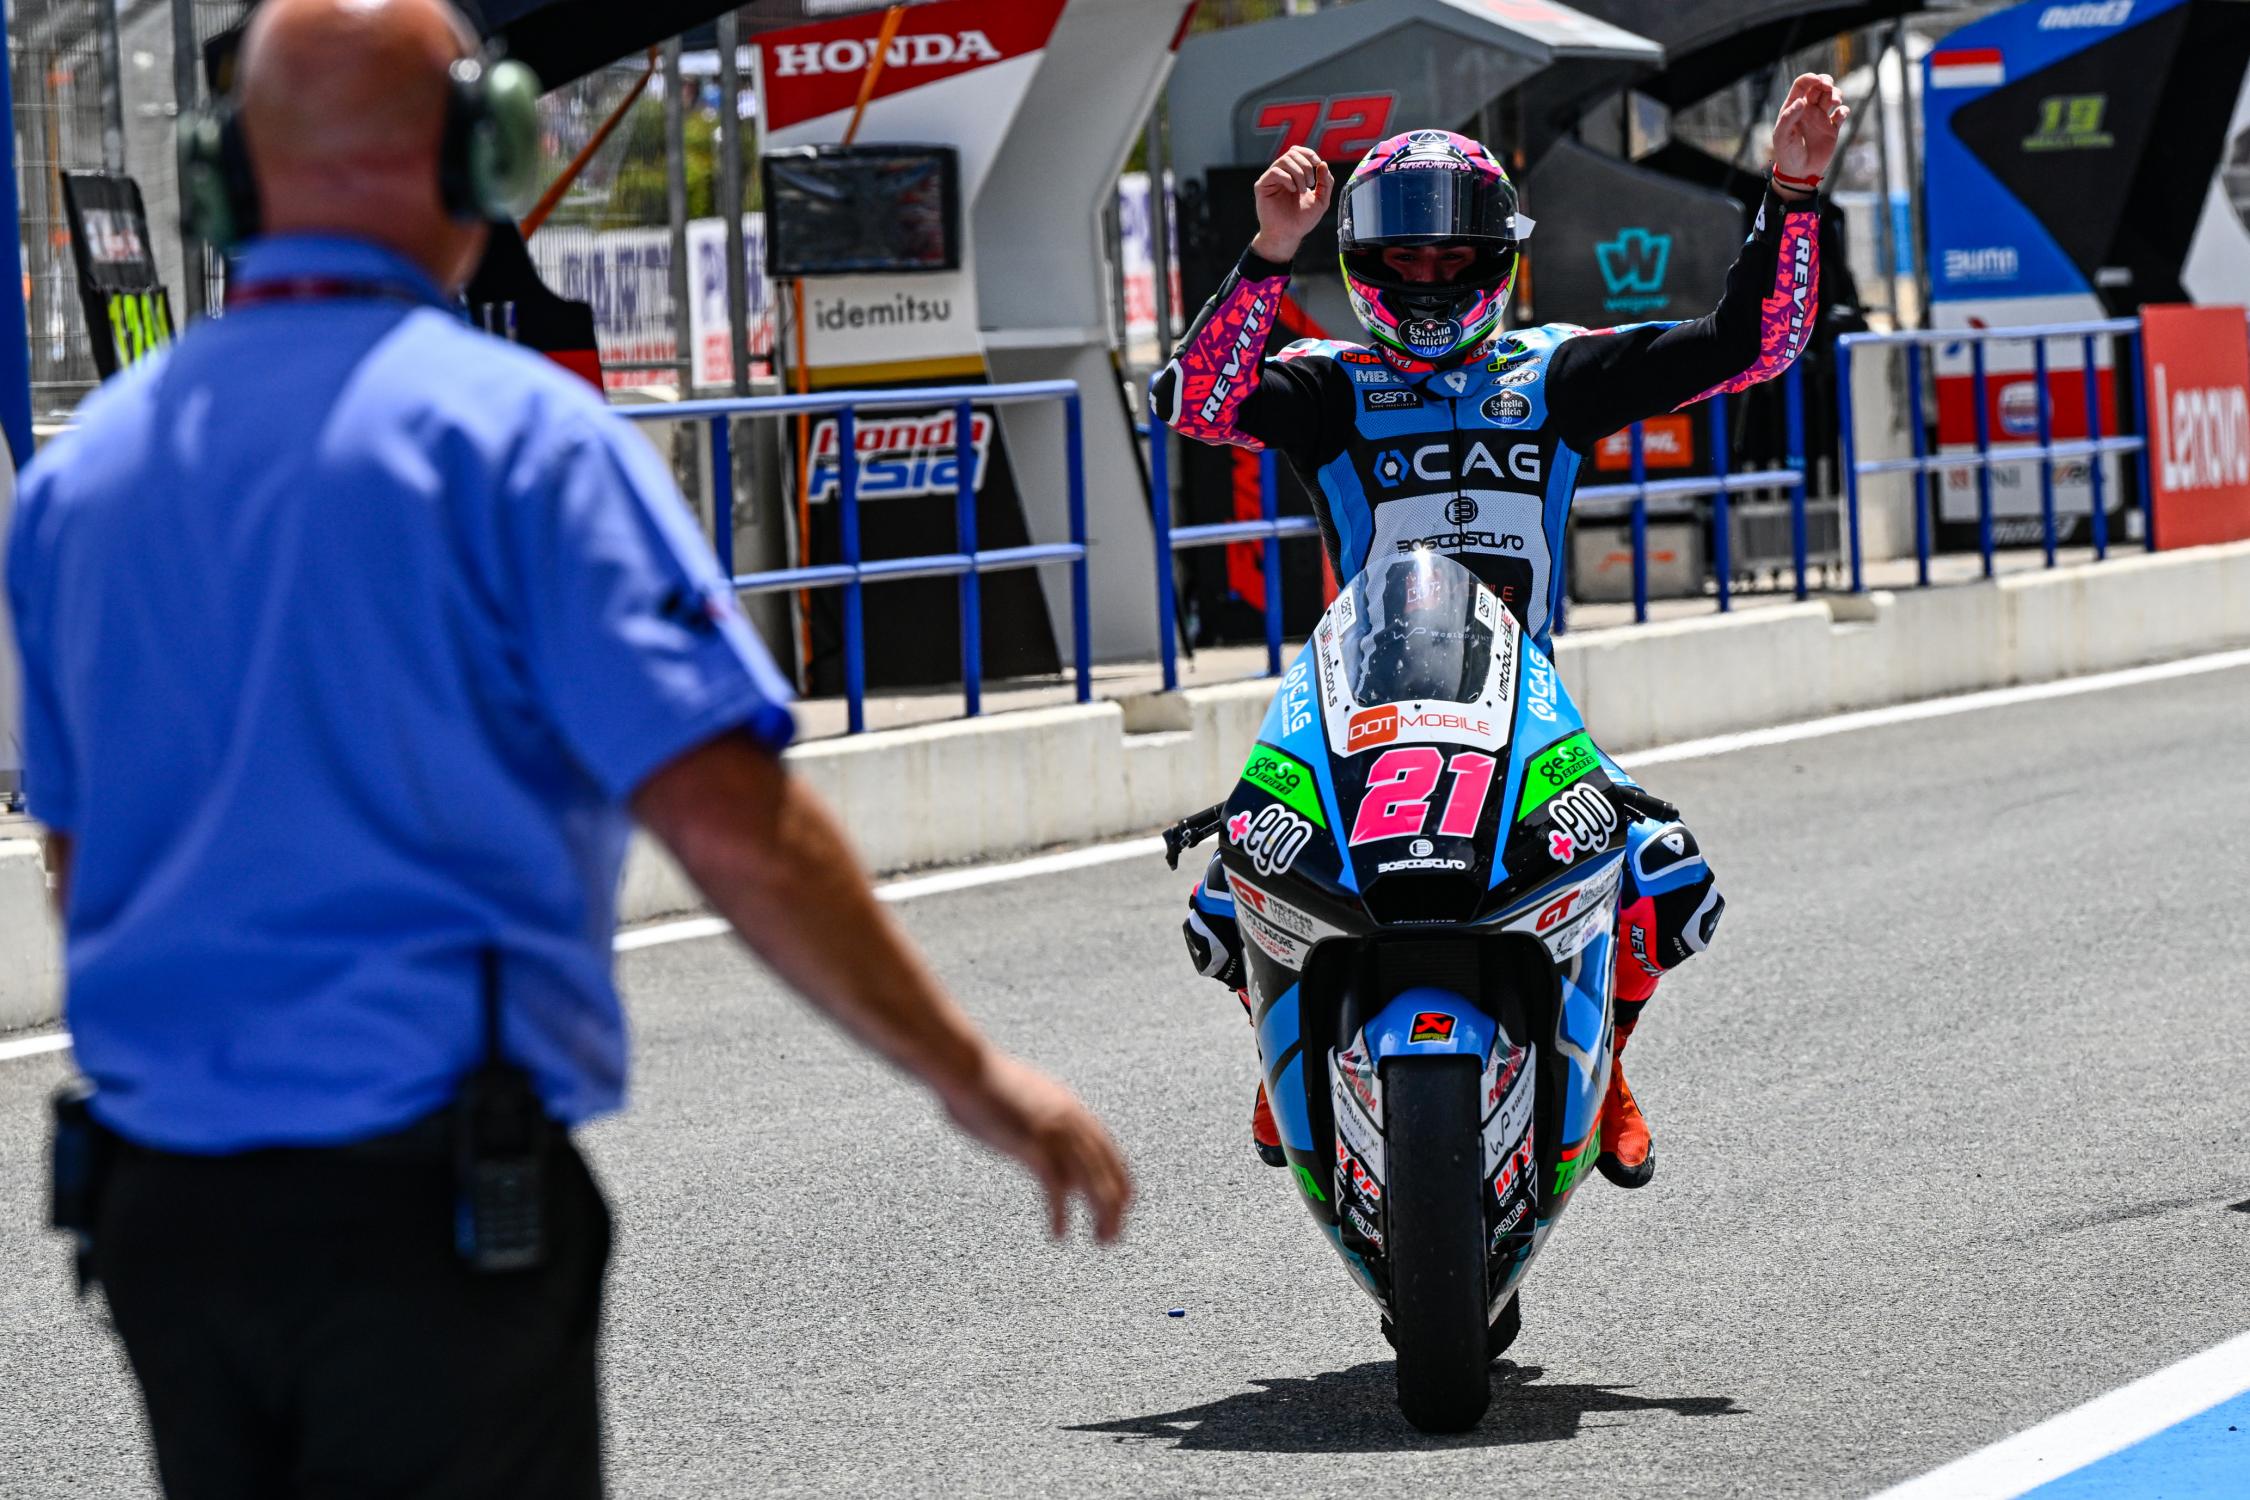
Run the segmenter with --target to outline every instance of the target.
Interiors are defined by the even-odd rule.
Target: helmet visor
[[[1378,171],[1350,187],[1344,207],[1345,245],[1373,242],[1516,241],[1516,194],[1509,184],[1479,172],[1439,169]]]

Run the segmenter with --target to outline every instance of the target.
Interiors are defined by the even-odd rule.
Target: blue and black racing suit
[[[1287,287],[1288,269],[1247,252],[1181,342],[1154,388],[1157,409],[1181,434],[1209,443],[1274,450],[1289,461],[1309,489],[1335,576],[1349,580],[1374,556],[1424,546],[1457,558],[1491,586],[1545,653],[1560,592],[1565,521],[1582,467],[1601,439],[1639,420],[1776,377],[1799,355],[1814,325],[1818,290],[1818,216],[1813,204],[1787,205],[1769,189],[1714,311],[1697,321],[1641,323],[1594,331],[1560,323],[1500,334],[1471,361],[1446,371],[1340,340],[1302,340],[1261,359]],[[1619,1030],[1627,1033],[1663,972],[1704,948],[1715,930],[1724,904],[1692,834],[1678,821],[1644,817],[1629,830],[1616,989]],[[1216,857],[1192,901],[1188,942],[1202,972],[1238,987],[1243,964],[1231,897]]]

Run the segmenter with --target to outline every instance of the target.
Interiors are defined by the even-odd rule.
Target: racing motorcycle
[[[1626,828],[1638,789],[1611,779],[1555,671],[1497,597],[1460,563],[1423,549],[1377,560],[1338,595],[1283,679],[1232,796],[1167,833],[1169,858],[1216,832],[1244,943],[1255,1036],[1272,1108],[1303,1204],[1379,1309],[1396,1354],[1397,1401],[1409,1422],[1429,1432],[1471,1428],[1489,1404],[1488,1367],[1519,1329],[1518,1287],[1599,1149],[1599,1115],[1611,1064],[1611,975]]]

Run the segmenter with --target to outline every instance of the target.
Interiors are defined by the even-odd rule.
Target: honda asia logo
[[[896,37],[883,54],[886,68],[919,68],[1002,61],[1003,55],[983,30],[967,30]],[[825,42],[785,43],[774,46],[775,76],[784,79],[841,73],[856,74],[864,72],[876,51],[875,39],[838,39]]]
[[[956,493],[958,488],[957,416],[949,410],[938,413],[862,417],[855,425],[854,446],[859,461],[856,493],[861,500],[869,500]],[[828,418],[818,424],[812,436],[809,500],[824,503],[840,493],[842,479],[836,419]],[[983,487],[993,432],[991,413],[979,411],[972,414],[973,488]]]
[[[1350,754],[1390,743],[1403,732],[1450,730],[1486,739],[1494,738],[1494,730],[1489,719],[1436,708],[1417,711],[1402,710],[1395,704],[1355,713],[1348,722],[1345,753]]]
[[[1505,471],[1489,445],[1481,440],[1471,443],[1463,456],[1458,475],[1454,470],[1451,444],[1434,443],[1413,449],[1393,448],[1380,453],[1374,464],[1375,477],[1382,486],[1393,489],[1413,478],[1436,483],[1450,483],[1482,473],[1504,482],[1510,479],[1538,484],[1544,469],[1537,443],[1516,443],[1505,451]],[[1515,392],[1501,393],[1522,402]]]
[[[1217,421],[1245,367],[1264,344],[1266,321],[1271,305],[1263,295],[1255,298],[1231,348],[1228,361],[1222,368],[1200,410],[1201,419],[1207,423]]]

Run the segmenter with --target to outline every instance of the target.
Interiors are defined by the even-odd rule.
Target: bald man
[[[613,898],[630,813],[656,834],[758,955],[854,1037],[930,1088],[959,1128],[1031,1168],[1058,1236],[1081,1198],[1101,1239],[1118,1235],[1131,1187],[1114,1144],[1068,1091],[994,1048],[950,999],[869,889],[833,816],[778,758],[793,733],[786,691],[653,452],[575,378],[462,322],[456,300],[486,234],[440,194],[441,119],[469,34],[439,0],[267,0],[246,35],[239,103],[264,231],[233,262],[227,313],[99,392],[26,474],[6,567],[25,671],[27,796],[46,826],[67,938],[70,1032],[91,1098],[58,1114],[64,1139],[92,1141],[110,1163],[80,1230],[138,1380],[166,1493],[186,1497],[583,1496],[601,1492],[595,1349],[610,1219],[568,1131],[622,1104],[626,1044],[610,971]]]

